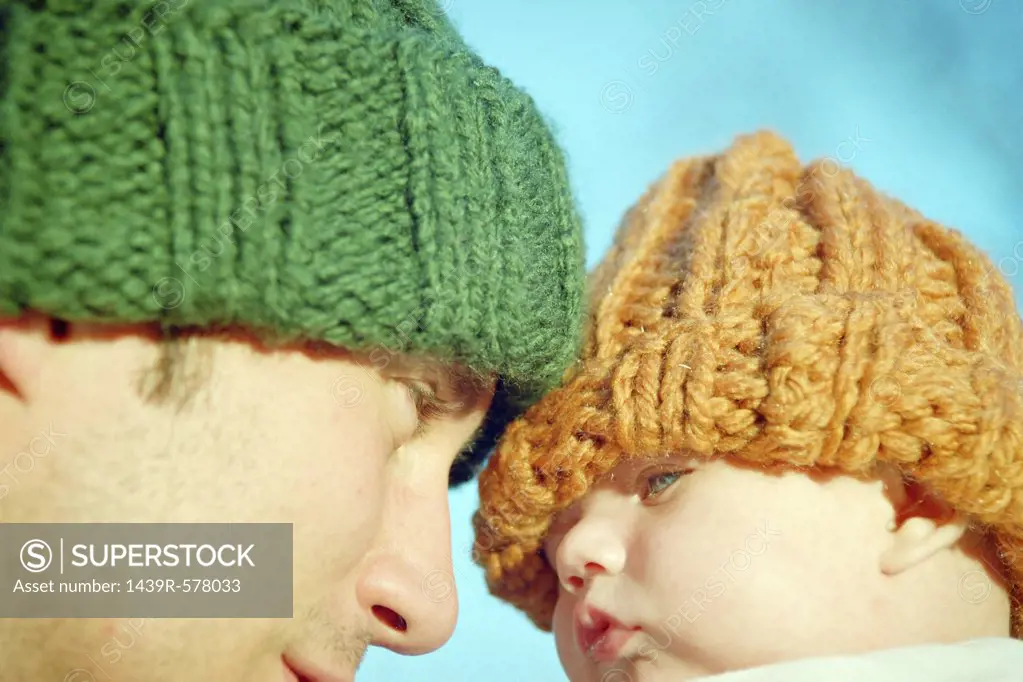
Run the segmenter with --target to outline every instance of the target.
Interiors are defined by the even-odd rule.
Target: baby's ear
[[[969,528],[967,521],[945,502],[936,496],[922,484],[914,481],[906,481],[902,490],[891,496],[895,510],[895,520],[889,528],[891,544],[881,558],[881,571],[888,575],[894,575],[910,569],[942,551],[953,548],[963,537]]]

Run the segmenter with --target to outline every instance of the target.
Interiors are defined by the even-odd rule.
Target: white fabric
[[[855,656],[815,658],[776,664],[762,667],[699,678],[699,682],[1023,682],[1023,641],[1007,638],[988,638],[948,645],[926,645],[886,650]]]

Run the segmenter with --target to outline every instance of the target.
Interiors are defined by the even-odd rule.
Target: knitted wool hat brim
[[[510,426],[480,478],[475,553],[492,593],[525,611],[541,629],[549,630],[559,583],[540,550],[553,516],[577,500],[623,458],[686,451],[699,456],[726,454],[746,462],[833,468],[854,475],[870,475],[884,462],[928,487],[994,537],[1012,582],[1016,637],[1023,633],[1023,383],[1023,328],[1010,287],[986,256],[960,236],[877,191],[829,158],[802,167],[790,145],[771,133],[742,136],[722,155],[678,161],[627,214],[611,250],[592,275],[589,327],[581,365],[557,388]]]
[[[554,385],[579,349],[585,252],[562,153],[532,99],[467,48],[434,0],[168,0],[164,2],[0,0],[0,89],[0,317],[34,310],[71,321],[154,322],[183,327],[242,327],[278,342],[309,340],[356,350],[382,348],[463,364],[501,377],[501,389],[485,433],[499,434],[505,419]],[[468,464],[486,453],[485,437]]]

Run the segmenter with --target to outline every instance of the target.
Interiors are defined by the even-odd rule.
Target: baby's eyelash
[[[643,477],[641,481],[641,498],[645,500],[653,500],[673,486],[682,478],[694,472],[692,468],[683,467],[678,469],[671,469],[655,470],[650,472]],[[654,490],[656,486],[650,485],[654,480],[664,484],[662,488]]]

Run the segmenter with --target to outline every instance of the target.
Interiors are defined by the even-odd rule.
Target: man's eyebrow
[[[475,402],[477,398],[488,389],[488,378],[474,370],[458,365],[437,362],[427,366],[420,365],[412,368],[432,379],[436,384],[437,398],[440,402],[451,405],[456,408],[462,407],[467,409]]]
[[[418,361],[405,367],[404,374],[424,380],[430,387],[429,393],[417,392],[417,404],[421,419],[415,434],[420,434],[437,418],[460,415],[468,413],[487,389],[487,378],[473,370],[443,363]],[[471,444],[479,436],[475,433]],[[478,431],[483,430],[481,425]]]

